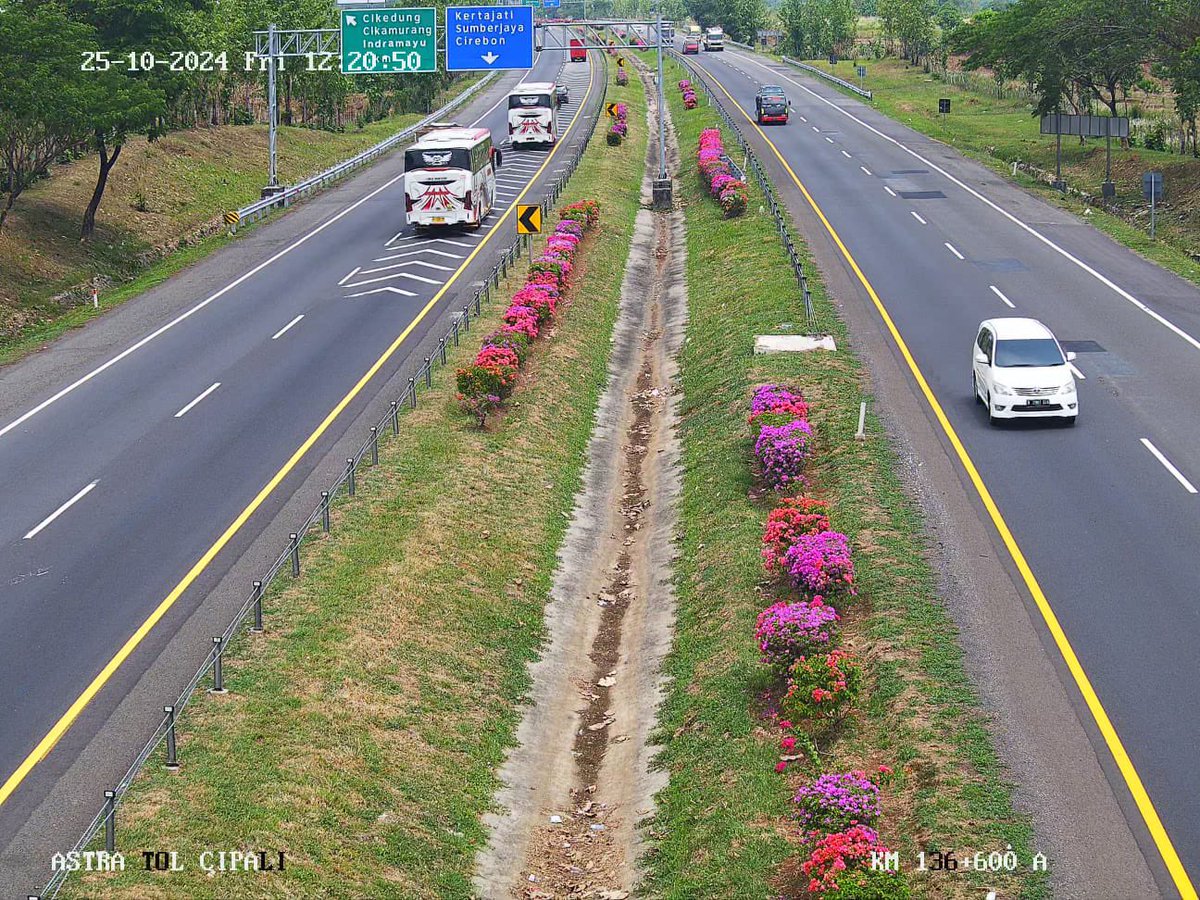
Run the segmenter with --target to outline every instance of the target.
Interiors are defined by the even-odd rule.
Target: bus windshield
[[[429,148],[423,149],[416,148],[405,151],[405,171],[430,168],[450,168],[471,170],[470,151],[464,148]]]
[[[545,107],[548,108],[552,106],[551,97],[547,94],[514,94],[509,97],[509,110],[516,109]]]

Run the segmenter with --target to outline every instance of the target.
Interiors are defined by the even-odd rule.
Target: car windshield
[[[764,85],[760,90],[760,94],[767,95],[781,95],[784,93],[782,87],[771,85]]]
[[[1038,367],[1064,365],[1065,361],[1057,344],[1053,339],[1044,338],[1040,339],[1013,339],[996,341],[995,364],[998,367]]]

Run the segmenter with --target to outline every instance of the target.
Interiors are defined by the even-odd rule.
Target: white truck
[[[706,31],[703,39],[704,49],[710,52],[723,51],[724,47],[724,31],[719,27],[712,27]]]

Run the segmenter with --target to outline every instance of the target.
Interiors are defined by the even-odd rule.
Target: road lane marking
[[[1008,299],[1004,294],[1001,289],[996,287],[995,284],[989,284],[988,288],[991,288],[991,293],[993,293],[1006,303],[1011,310],[1015,310],[1016,306],[1013,301]]]
[[[864,166],[860,166],[860,168],[863,172],[865,174],[868,176],[872,175],[871,171],[866,167]]]
[[[807,123],[808,121],[806,117],[802,115],[799,117],[802,122]]]
[[[816,126],[811,126],[813,131],[819,133],[819,128]]]
[[[897,196],[896,192],[887,185],[884,185],[884,190],[888,193],[893,197]]]
[[[398,272],[388,275],[382,275],[377,277],[346,285],[347,288],[356,288],[371,284],[398,278],[407,278],[419,281],[433,285],[441,285],[442,282],[407,272]]]
[[[844,150],[841,150],[841,153],[847,158],[852,158],[851,154]]]
[[[216,382],[178,411],[173,417],[180,418],[187,414],[194,407],[213,392],[221,386],[221,382]]]
[[[469,250],[473,249],[472,245],[459,241],[442,238],[428,238],[423,235],[413,235],[407,238],[413,242],[407,246],[423,246],[429,244],[438,243]],[[467,235],[461,235],[463,238]]]
[[[354,277],[354,275],[360,271],[361,267],[356,267],[339,281],[337,285],[341,286]]]
[[[965,260],[965,258],[953,245],[948,242],[944,242],[944,246],[953,254],[960,260]]]
[[[37,764],[49,754],[85,708],[185,591],[207,568],[219,552],[225,547],[327,430],[394,354],[457,280],[496,231],[494,229],[474,248],[462,265],[434,295],[283,465],[126,641],[5,781],[0,786],[0,807],[4,804]],[[543,168],[549,166],[559,148],[567,144],[566,140],[578,121],[577,115],[568,124],[560,140],[546,157]],[[344,215],[392,184],[403,175],[390,181],[338,215]],[[581,105],[585,105],[595,86],[595,71],[593,67]],[[500,226],[515,211],[515,205],[509,205],[495,225]],[[533,187],[532,179],[522,196]]]
[[[347,296],[347,298],[354,298],[377,293],[386,292],[399,294],[409,298],[419,296],[416,293],[392,286],[382,286],[384,287],[375,288],[365,291],[355,293]]]
[[[385,249],[389,246],[394,242],[402,237],[405,233],[405,229],[398,232],[384,244]]]
[[[1148,438],[1140,438],[1142,444],[1155,456],[1162,465],[1184,488],[1188,492],[1192,494],[1197,494],[1197,489],[1165,456]]]
[[[97,479],[83,488],[58,508],[34,528],[23,536],[23,540],[30,540],[59,517],[59,516],[93,490],[98,483]]]
[[[274,334],[271,339],[276,340],[304,318],[305,314],[299,314],[286,325]]]
[[[910,211],[911,215],[922,225],[928,225],[927,221],[915,211]]]
[[[1086,380],[1086,376],[1076,367],[1074,363],[1068,362],[1068,366],[1071,370],[1075,377],[1081,380]]]
[[[1113,758],[1172,879],[1184,900],[1200,900],[1138,772],[1025,556],[978,470],[904,340],[890,313],[836,230],[779,149],[711,72],[706,72],[772,151],[818,217],[870,298],[974,487],[1021,576]]]
[[[828,143],[832,144],[834,143],[833,139],[827,136],[826,135],[825,139]]]
[[[378,272],[409,266],[420,266],[440,271],[450,272],[454,271],[454,268],[443,265],[431,263],[421,260],[407,260],[405,261],[375,268],[363,270],[362,274],[372,274]]]
[[[1152,309],[1129,292],[1085,262],[975,189],[930,160],[910,148],[897,139],[886,134],[782,72],[776,72],[756,62],[764,70],[785,79],[858,124],[925,164],[1041,242],[1090,275],[1172,332],[1196,349],[1200,351],[1200,340]]]
[[[436,255],[445,258],[460,260],[463,258],[461,254],[456,254],[434,249],[427,249],[423,250],[418,250],[406,251],[373,259],[372,262],[382,262],[414,255]]]

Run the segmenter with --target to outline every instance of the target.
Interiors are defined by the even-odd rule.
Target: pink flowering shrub
[[[745,212],[748,204],[748,192],[746,184],[738,179],[726,184],[719,194],[718,198],[725,218],[735,218]]]
[[[722,158],[724,151],[719,129],[711,128],[702,131],[699,140],[697,160],[702,180],[708,187],[710,192],[720,203],[724,216],[728,218],[743,214],[748,204],[748,189],[745,183],[737,179],[734,175],[731,166]]]
[[[817,597],[811,601],[791,602],[783,601],[775,603],[764,610],[758,615],[755,637],[762,655],[762,662],[781,672],[786,672],[796,660],[808,653],[817,652],[831,644],[835,637],[837,624],[840,618],[836,610]]]
[[[854,596],[854,570],[849,543],[845,534],[833,531],[824,531],[814,534],[803,534],[785,551],[782,564],[793,586],[803,594],[827,596],[844,591]]]
[[[505,328],[512,331],[525,334],[531,338],[537,338],[539,331],[539,316],[537,310],[528,306],[514,304],[509,306],[501,318],[506,323]]]
[[[799,787],[793,798],[801,827],[807,833],[832,833],[854,825],[874,826],[881,814],[880,786],[862,770],[823,774]]]
[[[618,67],[616,74],[616,84],[619,86],[624,86],[628,84],[628,75],[627,70],[623,67]]]
[[[680,91],[683,92],[687,91],[691,86],[690,80],[683,79],[679,81],[677,86]]]
[[[482,367],[497,366],[504,366],[516,369],[519,365],[519,359],[515,351],[508,347],[492,345],[486,345],[481,348],[476,357],[475,364]]]
[[[482,342],[482,348],[495,347],[502,347],[512,352],[516,358],[518,366],[524,362],[531,344],[531,340],[528,335],[518,332],[499,330],[485,336]]]
[[[781,505],[769,512],[762,539],[762,557],[768,574],[778,574],[785,571],[784,558],[788,548],[795,544],[802,535],[812,535],[831,530],[830,520],[824,511],[829,505],[824,501],[807,497],[783,498]]]
[[[767,484],[776,489],[784,489],[802,480],[802,472],[805,462],[811,454],[812,428],[806,421],[798,420],[781,426],[762,427],[753,449],[762,469],[763,477]]]
[[[627,120],[628,114],[628,109],[627,104],[619,101],[616,105],[616,117],[619,123],[623,123]]]
[[[600,202],[593,200],[584,200],[565,205],[559,210],[560,220],[572,220],[579,223],[584,231],[595,226],[599,220],[600,210]]]
[[[549,274],[555,278],[555,286],[562,288],[571,270],[571,265],[569,261],[555,256],[544,254],[530,263],[530,275]]]
[[[854,825],[844,830],[825,835],[816,842],[808,859],[801,864],[801,870],[810,880],[807,886],[810,893],[823,897],[843,897],[842,887],[870,874],[872,853],[881,854],[887,853],[888,849],[881,841],[877,832],[866,825]]]
[[[801,393],[781,385],[773,384],[765,384],[756,389],[751,399],[751,410],[749,422],[753,423],[756,419],[766,413],[790,413],[795,418],[808,418],[809,405]]]
[[[864,679],[862,665],[849,650],[834,649],[827,652],[813,653],[797,658],[787,670],[787,690],[781,705],[792,718],[835,719],[844,716],[857,699],[861,691]]]

